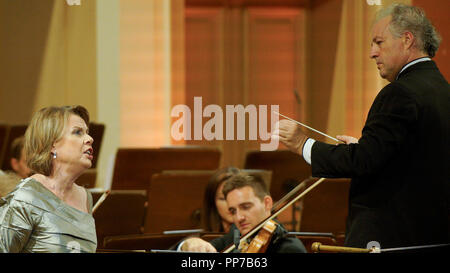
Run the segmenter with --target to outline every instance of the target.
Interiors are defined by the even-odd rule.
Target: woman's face
[[[227,203],[222,192],[223,186],[224,186],[224,182],[222,182],[217,189],[216,193],[215,202],[217,209],[218,212],[223,221],[224,221],[230,224],[233,223],[233,218],[230,212],[229,212]]]
[[[86,124],[82,118],[72,113],[69,118],[67,125],[65,126],[62,138],[55,143],[51,152],[56,153],[56,163],[72,166],[79,167],[86,169],[92,167],[93,151],[92,147],[93,139],[88,133],[88,129]]]

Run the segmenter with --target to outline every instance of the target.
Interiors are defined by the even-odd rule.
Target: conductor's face
[[[376,63],[381,77],[391,82],[394,81],[397,75],[403,66],[407,61],[408,57],[406,56],[403,42],[403,36],[399,37],[394,37],[389,29],[389,24],[391,20],[391,16],[389,16],[382,19],[375,24],[372,31],[372,41],[371,45],[370,58],[374,59]]]
[[[265,196],[262,200],[254,194],[253,187],[247,186],[241,188],[232,190],[227,194],[226,198],[228,206],[230,212],[233,216],[233,221],[239,230],[242,235],[244,235],[261,222],[269,216],[272,206],[272,200],[270,196]]]

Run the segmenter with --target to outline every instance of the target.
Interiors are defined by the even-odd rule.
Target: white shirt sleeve
[[[186,240],[183,240],[178,246],[176,250],[177,251],[179,252],[182,251],[181,249]]]
[[[304,160],[310,165],[311,165],[311,153],[312,147],[315,142],[315,140],[311,138],[308,138],[303,147],[303,152],[302,150]]]

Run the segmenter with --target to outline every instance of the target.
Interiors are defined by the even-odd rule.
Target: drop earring
[[[53,159],[56,159],[57,155],[55,151],[53,154]]]

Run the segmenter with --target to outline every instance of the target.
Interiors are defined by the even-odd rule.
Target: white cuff
[[[181,249],[183,245],[186,241],[187,240],[183,240],[178,246],[176,250],[177,251],[179,252],[182,251]]]
[[[312,147],[315,142],[315,140],[311,138],[308,138],[305,143],[303,147],[303,152],[302,150],[304,160],[310,165],[311,165],[311,153]]]

